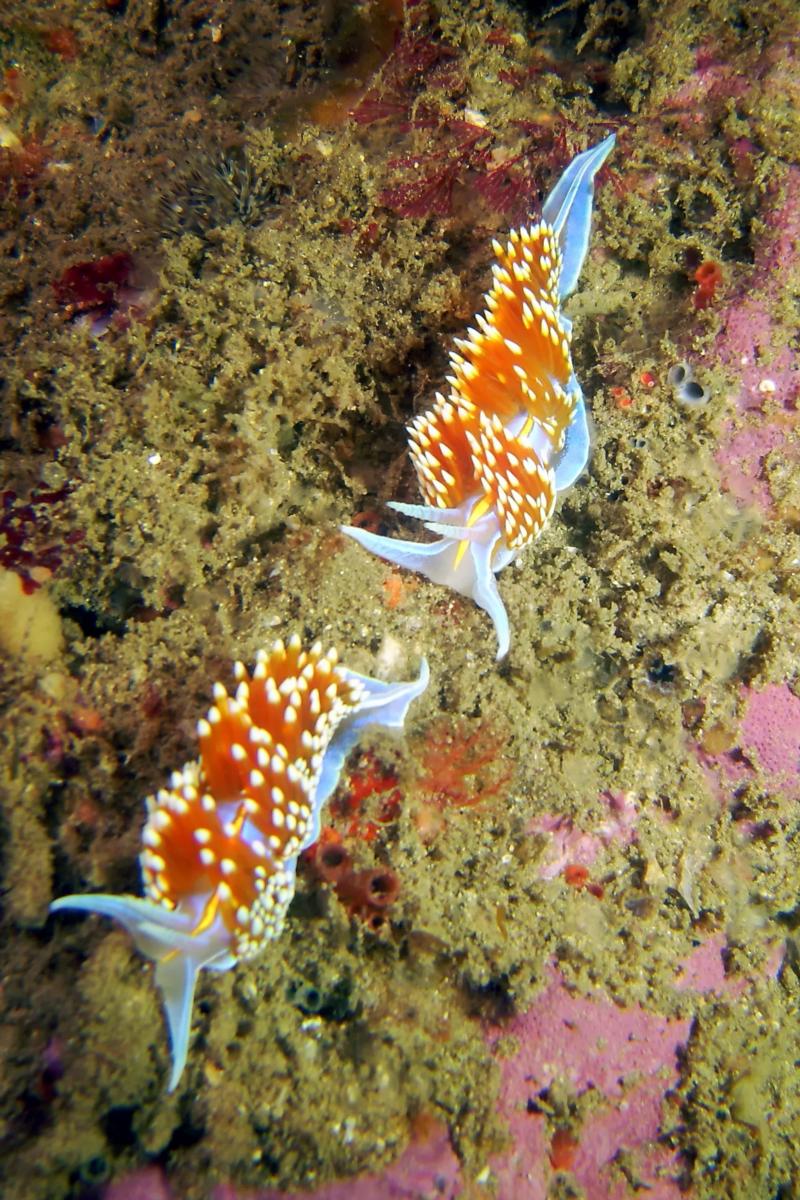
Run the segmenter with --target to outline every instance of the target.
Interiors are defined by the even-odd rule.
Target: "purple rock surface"
[[[555,1081],[579,1097],[592,1090],[600,1100],[580,1127],[571,1172],[590,1200],[620,1200],[633,1194],[614,1172],[612,1161],[624,1150],[632,1156],[640,1187],[659,1200],[678,1200],[678,1164],[672,1150],[658,1142],[664,1126],[663,1113],[666,1096],[678,1081],[677,1053],[688,1041],[691,1022],[648,1012],[637,1004],[621,1008],[600,991],[589,997],[572,994],[560,973],[551,967],[545,989],[534,1006],[502,1028],[487,1031],[488,1043],[496,1050],[502,1075],[500,1110],[508,1124],[514,1148],[493,1163],[501,1200],[544,1200],[553,1174],[547,1152],[546,1115],[539,1103]],[[519,1050],[511,1057],[504,1057],[503,1039],[511,1034],[519,1040]]]

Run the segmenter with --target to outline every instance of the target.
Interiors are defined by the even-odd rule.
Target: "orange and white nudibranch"
[[[484,310],[450,356],[449,395],[436,394],[432,408],[415,419],[409,427],[410,452],[425,504],[391,503],[401,514],[422,519],[427,529],[442,536],[433,543],[420,543],[379,536],[361,528],[346,526],[342,530],[370,551],[399,566],[415,570],[474,599],[493,619],[498,638],[498,659],[506,655],[510,642],[508,618],[494,576],[540,533],[554,511],[558,492],[572,485],[585,468],[591,445],[585,402],[570,359],[571,322],[561,311],[561,303],[575,288],[588,245],[595,175],[614,145],[614,134],[573,159],[544,203],[541,222],[512,232],[506,245],[492,244],[497,258]]]
[[[344,760],[366,726],[402,729],[409,704],[426,689],[430,675],[424,659],[416,681],[386,684],[338,665],[336,651],[324,653],[319,642],[306,651],[297,636],[258,654],[253,672],[235,663],[236,690],[231,696],[220,682],[213,687],[214,704],[198,723],[199,758],[171,775],[169,786],[148,799],[140,862],[146,898],[104,894],[69,895],[53,902],[50,911],[79,910],[115,918],[127,928],[139,950],[156,962],[155,980],[162,993],[170,1034],[173,1063],[168,1090],[175,1089],[186,1063],[196,976],[201,969],[226,970],[261,953],[269,941],[280,935],[294,890],[297,856],[319,836],[321,809],[336,786]]]

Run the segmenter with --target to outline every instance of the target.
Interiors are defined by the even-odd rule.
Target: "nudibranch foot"
[[[128,930],[138,950],[156,963],[155,981],[163,996],[172,1052],[169,1091],[178,1086],[187,1058],[195,982],[201,969],[224,971],[259,954],[281,932],[294,891],[298,855],[319,836],[321,808],[335,788],[344,760],[366,726],[402,729],[409,706],[427,687],[430,675],[424,658],[417,678],[407,683],[383,683],[338,665],[336,651],[323,652],[319,642],[306,651],[297,637],[259,653],[251,673],[240,663],[235,664],[236,690],[230,696],[222,684],[214,685],[214,703],[197,727],[200,757],[172,775],[168,786],[149,799],[140,864],[147,898],[101,894],[65,896],[52,903],[51,912],[74,910],[115,918]]]
[[[590,455],[592,439],[589,417],[579,384],[573,375],[572,394],[577,397],[571,421],[566,430],[564,446],[556,458],[553,465],[556,489],[558,493],[568,490],[584,472]]]
[[[410,453],[425,504],[392,504],[397,511],[422,521],[440,540],[428,544],[384,537],[345,525],[341,530],[367,550],[401,567],[413,570],[474,600],[494,620],[500,660],[509,651],[509,622],[494,576],[543,531],[555,508],[558,493],[573,485],[586,466],[591,448],[591,432],[585,403],[571,360],[572,325],[559,305],[574,288],[588,248],[595,175],[614,145],[613,135],[576,157],[566,169],[544,204],[542,222],[510,232],[506,246],[494,242],[496,261],[484,309],[450,355],[449,394],[437,393],[430,410],[417,416],[409,427]]]
[[[342,530],[370,552],[397,566],[423,574],[433,582],[444,584],[472,600],[489,615],[494,624],[498,640],[498,660],[504,657],[511,645],[508,617],[493,576],[514,557],[514,552],[506,547],[496,520],[493,533],[482,541],[475,538],[475,527],[428,521],[429,516],[441,517],[443,510],[421,506],[404,505],[394,502],[389,505],[404,513],[426,519],[426,528],[446,535],[437,541],[425,543],[379,536],[359,527],[341,526]]]

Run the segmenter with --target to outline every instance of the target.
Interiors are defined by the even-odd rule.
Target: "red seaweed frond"
[[[56,301],[70,317],[87,312],[107,314],[113,311],[119,291],[129,283],[133,270],[133,260],[130,254],[123,251],[92,260],[77,263],[68,268],[52,285]]]
[[[72,490],[68,484],[54,490],[37,488],[32,491],[27,501],[21,501],[13,490],[6,490],[0,493],[0,567],[14,572],[21,578],[23,590],[26,594],[32,593],[61,566],[66,552],[80,542],[84,535],[81,530],[68,531],[59,543],[53,539],[54,515],[64,503]]]
[[[402,127],[404,132],[411,130],[428,134],[423,151],[389,160],[389,168],[402,171],[404,176],[380,192],[380,202],[404,217],[450,216],[452,212],[453,190],[457,182],[469,182],[490,208],[512,223],[526,218],[570,156],[567,135],[569,126],[548,121],[513,121],[502,137],[486,125],[419,109],[414,120]],[[405,177],[413,171],[413,178]]]
[[[390,160],[388,167],[414,173],[413,178],[404,178],[384,189],[380,194],[380,202],[405,217],[447,216],[451,214],[453,189],[459,177],[469,170],[480,169],[489,159],[492,133],[484,127],[467,121],[454,119],[434,122],[427,118],[413,122],[413,129],[433,129],[439,141],[445,143],[442,148]]]
[[[394,174],[378,194],[379,202],[404,218],[452,217],[457,186],[478,196],[509,223],[525,220],[575,151],[581,147],[574,123],[545,110],[537,113],[535,120],[512,120],[491,127],[480,112],[469,108],[468,66],[461,51],[449,45],[407,3],[404,29],[396,35],[394,48],[349,114],[362,127],[381,122],[385,135],[404,138],[408,151],[387,161],[387,168]],[[540,53],[505,57],[515,41],[508,32],[499,28],[488,36],[486,43],[500,50],[503,67],[493,67],[506,86],[524,89],[526,80],[544,68],[557,72],[558,65]]]
[[[399,34],[393,51],[371,85],[350,112],[350,116],[359,124],[368,125],[387,118],[410,119],[414,103],[423,90],[428,87],[439,88],[450,85],[453,80],[454,61],[458,55],[455,49],[431,36],[412,29],[403,31]]]
[[[499,793],[512,777],[513,769],[504,759],[505,739],[483,722],[469,731],[466,725],[454,726],[445,720],[437,723],[429,730],[422,753],[423,772],[418,781],[418,790],[426,800],[440,808],[455,807],[472,807]]]

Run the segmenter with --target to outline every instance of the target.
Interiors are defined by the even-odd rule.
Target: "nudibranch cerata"
[[[432,409],[418,416],[409,427],[410,452],[425,504],[390,503],[397,512],[420,519],[440,539],[427,544],[382,537],[361,528],[346,526],[342,530],[370,551],[399,566],[418,571],[472,599],[492,617],[498,637],[498,660],[506,655],[510,641],[508,618],[494,576],[539,535],[553,512],[558,492],[572,485],[585,468],[591,447],[586,405],[570,359],[571,323],[561,310],[561,303],[575,288],[588,245],[595,176],[615,143],[613,134],[571,161],[545,202],[540,223],[512,231],[506,246],[492,243],[497,259],[483,313],[450,355],[449,395],[436,394]]]
[[[169,1091],[177,1086],[186,1062],[196,976],[203,967],[222,972],[259,954],[269,941],[280,935],[294,890],[297,856],[319,836],[321,808],[334,790],[345,758],[367,725],[401,729],[410,703],[426,689],[430,676],[424,658],[416,680],[393,684],[380,682],[338,665],[335,650],[324,653],[319,642],[306,651],[297,637],[258,654],[253,672],[235,663],[236,690],[231,696],[220,682],[213,687],[214,704],[198,723],[199,759],[172,774],[169,786],[148,799],[140,862],[146,898],[105,894],[68,895],[53,902],[51,912],[74,909],[115,918],[129,931],[138,949],[156,962],[155,980],[162,993],[173,1050]]]

